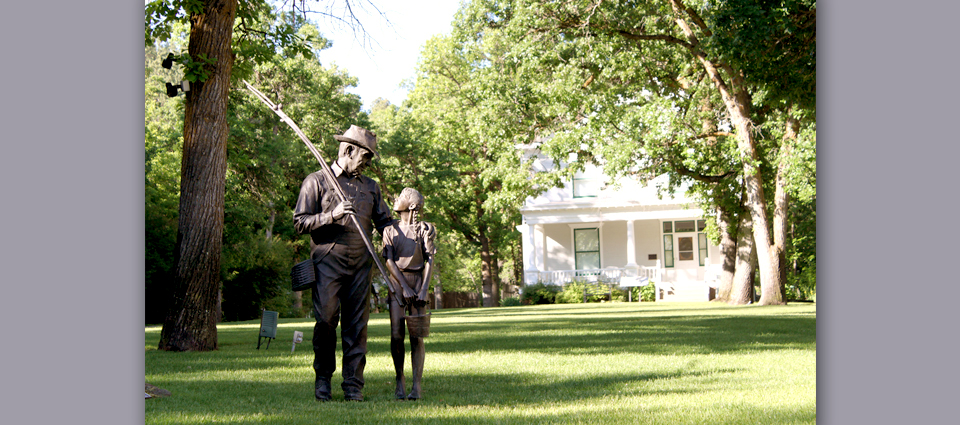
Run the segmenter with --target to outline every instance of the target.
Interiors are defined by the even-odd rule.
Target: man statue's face
[[[373,153],[363,148],[354,145],[350,145],[339,159],[339,163],[346,173],[352,176],[360,176],[365,169],[371,164],[373,157]]]

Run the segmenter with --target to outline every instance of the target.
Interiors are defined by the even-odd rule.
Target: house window
[[[664,252],[664,267],[670,268],[674,267],[673,244],[673,234],[666,234],[663,236]]]
[[[677,233],[684,232],[696,232],[695,221],[693,220],[688,220],[684,221],[675,221],[675,228]]]
[[[593,165],[588,164],[583,171],[577,172],[572,181],[573,185],[573,194],[574,198],[597,197],[604,185],[605,179],[601,169]]]
[[[705,230],[706,226],[706,221],[704,220],[697,220],[697,230],[698,232],[702,232]]]
[[[708,254],[708,248],[706,235],[703,233],[699,233],[698,236],[699,266],[705,266],[705,260]]]
[[[589,178],[573,178],[573,193],[575,198],[597,197],[603,185],[602,180]]]
[[[662,223],[663,225],[663,233],[672,233],[672,222],[670,221],[666,221]]]
[[[599,228],[587,228],[583,229],[574,229],[575,261],[577,270],[597,269],[601,269],[600,253]]]

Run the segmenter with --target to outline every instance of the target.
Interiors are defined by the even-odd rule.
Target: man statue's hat
[[[342,135],[335,135],[332,137],[341,142],[347,142],[364,148],[368,150],[378,157],[376,136],[373,132],[355,125],[351,125],[349,129]]]

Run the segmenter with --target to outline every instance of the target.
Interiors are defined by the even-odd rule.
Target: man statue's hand
[[[335,208],[332,213],[332,217],[335,221],[341,219],[344,215],[349,214],[355,214],[352,202],[348,200],[344,200],[339,204]]]

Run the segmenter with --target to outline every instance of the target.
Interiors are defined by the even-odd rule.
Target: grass
[[[606,303],[439,310],[433,312],[424,373],[424,399],[416,402],[393,401],[393,369],[389,351],[389,318],[384,314],[371,314],[363,404],[342,402],[339,372],[334,377],[334,402],[322,403],[313,400],[312,319],[281,319],[277,338],[268,349],[255,350],[259,321],[221,324],[218,329],[220,350],[206,353],[170,353],[156,350],[160,327],[145,328],[145,381],[171,391],[171,397],[145,400],[146,424],[319,424],[447,424],[579,423],[635,424],[816,424],[816,305],[806,303],[772,307],[734,307],[704,303]],[[294,354],[290,352],[293,330],[301,330],[306,335]],[[405,371],[410,384],[409,348]]]

